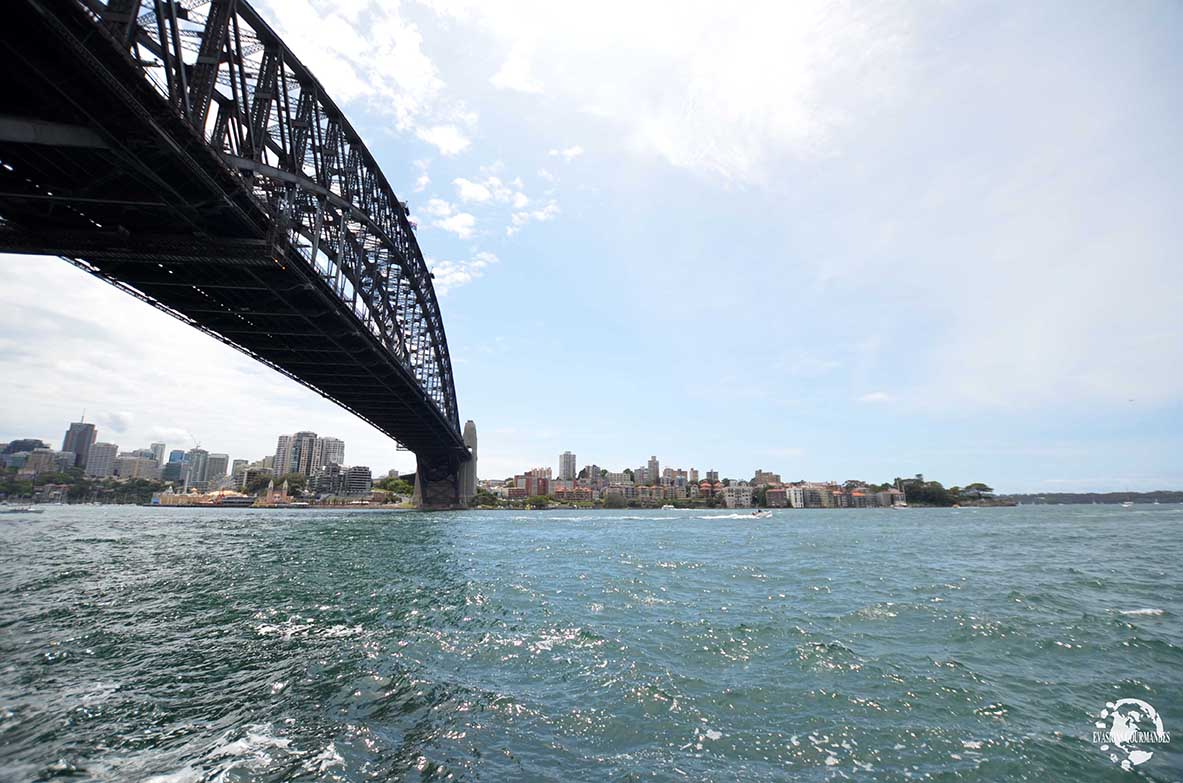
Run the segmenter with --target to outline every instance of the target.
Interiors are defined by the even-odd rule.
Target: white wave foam
[[[203,779],[203,773],[192,767],[187,767],[170,772],[152,776],[148,778],[144,779],[144,783],[197,783]]]
[[[1163,609],[1157,608],[1139,608],[1141,609],[1125,610],[1121,610],[1119,614],[1130,616],[1161,616],[1165,613]]]

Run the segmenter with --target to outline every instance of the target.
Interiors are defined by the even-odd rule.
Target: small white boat
[[[1133,506],[1134,505],[1133,501],[1125,501],[1120,504],[1124,508],[1129,508]]]
[[[771,511],[762,509],[753,512],[751,516],[758,519],[764,519],[771,518],[773,515]]]
[[[670,504],[666,504],[661,507],[661,510],[675,510],[675,506],[674,506]]]
[[[0,513],[9,514],[38,514],[43,513],[43,509],[35,508],[27,506],[22,506],[20,507],[0,507]]]

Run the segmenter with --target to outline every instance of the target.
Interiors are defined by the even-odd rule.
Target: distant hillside
[[[1129,501],[1137,503],[1152,503],[1156,500],[1160,503],[1183,503],[1183,491],[1163,491],[1148,492],[1071,493],[1011,494],[998,496],[1002,498],[1011,499],[1023,504],[1117,504]]]

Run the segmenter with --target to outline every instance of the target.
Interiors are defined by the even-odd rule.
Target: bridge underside
[[[458,501],[445,489],[451,467],[468,458],[458,431],[431,401],[410,370],[394,358],[377,333],[291,245],[285,227],[278,226],[243,181],[159,95],[124,53],[98,35],[103,32],[72,4],[60,4],[62,13],[46,14],[33,9],[38,3],[15,2],[6,6],[0,53],[4,84],[0,106],[0,251],[60,256],[291,377],[351,411],[417,454],[426,483],[425,506],[454,506]],[[245,414],[267,416],[268,400],[259,400],[259,409]]]

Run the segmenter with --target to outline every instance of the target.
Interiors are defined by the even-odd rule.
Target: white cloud
[[[453,206],[448,202],[438,198],[430,198],[423,207],[422,211],[429,216],[441,218],[449,216],[453,214]]]
[[[483,203],[491,200],[493,195],[488,186],[481,183],[468,180],[464,178],[458,178],[452,181],[457,188],[459,197],[462,201]]]
[[[364,0],[322,5],[306,0],[262,0],[264,16],[283,40],[324,85],[338,104],[359,101],[371,110],[394,118],[396,129],[406,132],[414,131],[419,138],[439,148],[444,155],[453,155],[467,147],[469,142],[454,124],[473,126],[477,116],[445,95],[445,84],[432,60],[424,53],[422,36],[416,24],[403,17],[399,2]]]
[[[875,391],[861,395],[858,399],[859,402],[866,403],[876,403],[887,402],[891,400],[891,396],[885,392],[879,391]]]
[[[579,145],[574,145],[561,149],[553,148],[548,151],[548,155],[552,157],[560,157],[569,162],[570,161],[583,155],[584,151],[583,147]]]
[[[433,225],[454,234],[461,239],[467,239],[471,237],[474,231],[475,225],[475,217],[468,213],[457,213],[448,217],[435,221]]]
[[[433,275],[433,284],[435,289],[440,296],[444,296],[452,289],[466,284],[477,278],[482,276],[485,269],[492,264],[497,263],[498,259],[494,253],[481,251],[475,254],[472,259],[465,261],[452,261],[428,259],[428,266]]]
[[[763,182],[769,167],[781,158],[811,158],[833,154],[847,135],[873,115],[908,83],[913,7],[906,3],[852,4],[814,0],[786,3],[775,0],[753,0],[739,13],[724,3],[696,0],[680,3],[674,13],[667,4],[613,0],[581,6],[536,0],[453,0],[436,6],[437,12],[490,33],[507,54],[505,74],[545,73],[547,97],[616,127],[625,143],[643,154],[655,155],[672,164],[739,182]]]
[[[517,209],[523,208],[530,202],[524,193],[505,184],[499,177],[491,175],[480,181],[471,180],[464,178],[458,178],[452,181],[456,187],[460,200],[467,202],[484,203],[494,202],[500,204],[510,203]],[[521,178],[515,178],[514,185],[521,188]]]
[[[453,156],[463,151],[469,147],[471,142],[459,128],[451,124],[446,124],[416,129],[416,134],[418,138],[436,147],[443,156]]]
[[[430,176],[426,174],[422,174],[416,179],[416,183],[414,188],[414,192],[422,192],[430,185],[431,181]]]
[[[506,236],[513,236],[517,233],[526,225],[531,222],[547,222],[559,215],[561,211],[557,203],[552,200],[539,210],[514,212],[511,217],[511,225],[506,228]]]
[[[511,51],[498,72],[490,78],[490,82],[498,88],[536,94],[543,92],[543,84],[531,74],[528,54],[524,46],[515,46]]]

